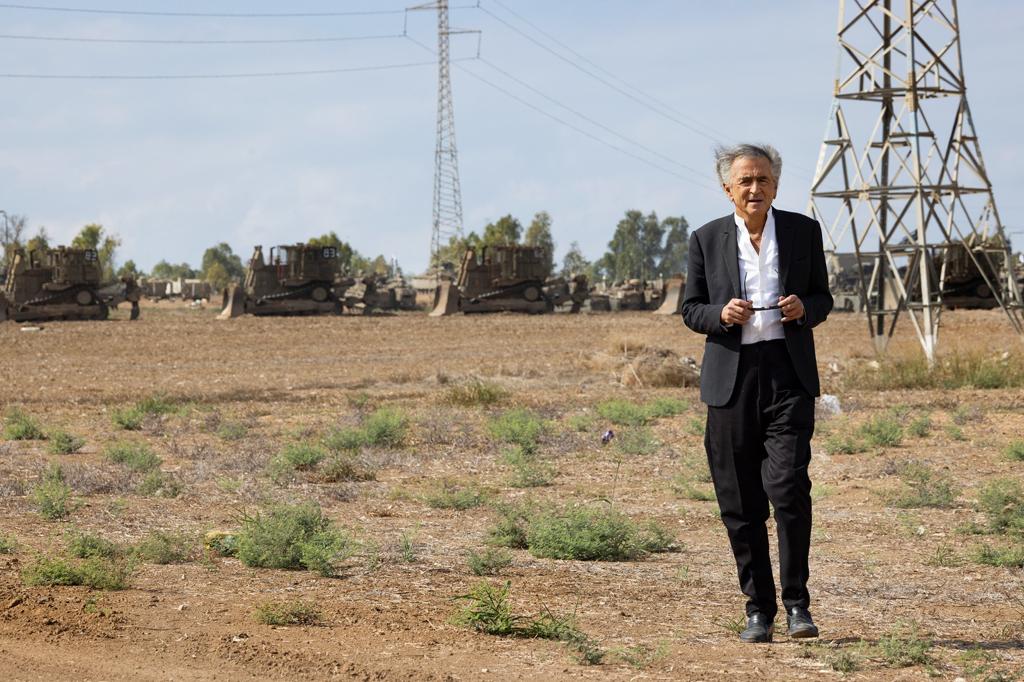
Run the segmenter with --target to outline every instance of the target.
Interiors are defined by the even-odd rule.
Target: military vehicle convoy
[[[444,280],[437,287],[430,316],[435,317],[458,313],[519,312],[534,314],[549,312],[553,309],[553,302],[544,291],[549,268],[547,251],[539,247],[525,246],[486,246],[479,249],[468,249],[463,257],[456,281]]]
[[[356,282],[353,278],[341,278],[339,267],[337,247],[331,246],[315,246],[299,244],[271,247],[268,261],[264,257],[262,246],[256,246],[249,263],[244,282],[240,285],[232,284],[225,288],[222,299],[222,310],[218,319],[228,319],[247,314],[266,316],[341,314],[344,305],[341,294]]]
[[[0,293],[0,320],[10,319],[19,322],[55,320],[102,320],[108,317],[110,308],[124,302],[131,302],[130,320],[138,319],[141,292],[132,278],[125,278],[121,282],[106,286],[101,285],[102,270],[96,249],[80,249],[61,246],[54,249],[16,250],[10,263]]]

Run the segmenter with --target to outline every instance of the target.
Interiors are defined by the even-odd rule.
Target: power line
[[[610,142],[563,119],[537,106],[495,83],[460,65],[459,67],[461,71],[536,112],[596,142],[663,172],[708,191],[712,191],[709,187],[678,173],[632,151]],[[432,49],[410,36],[405,36],[412,42],[426,51],[433,53]]]
[[[404,14],[405,9],[375,10],[362,10],[331,12],[297,12],[263,13],[243,12],[235,13],[185,12],[132,10],[99,8],[73,8],[69,7],[0,3],[0,9],[8,9],[64,13],[165,17],[208,18],[310,18]]]
[[[25,35],[0,34],[0,39],[7,40],[62,42],[85,43],[183,45],[223,45],[246,44],[281,44],[304,43],[325,43],[370,40],[402,38],[403,34],[322,37],[308,38],[262,39],[125,39]]]
[[[392,70],[437,65],[436,61],[416,62],[369,66],[303,70],[235,73],[191,74],[149,74],[137,75],[115,74],[24,74],[0,73],[0,79],[74,80],[138,81],[147,80],[200,80],[289,77],[294,76],[307,76]]]

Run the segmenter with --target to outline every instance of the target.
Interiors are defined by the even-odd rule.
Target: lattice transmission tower
[[[1024,334],[1020,289],[1016,281],[1011,251],[997,210],[966,95],[957,0],[840,0],[838,28],[839,62],[831,112],[812,187],[810,209],[825,229],[827,250],[856,253],[855,277],[876,350],[884,351],[901,315],[908,317],[930,363],[934,360],[943,303],[955,303],[956,297],[986,298],[1005,311],[1017,334]]]
[[[450,35],[464,31],[453,31],[449,24],[449,0],[438,0],[409,8],[413,10],[436,10],[438,21],[438,85],[437,130],[433,200],[433,224],[430,251],[432,268],[439,266],[438,255],[441,248],[447,244],[451,237],[462,237],[463,220],[461,190],[459,173],[450,67]]]

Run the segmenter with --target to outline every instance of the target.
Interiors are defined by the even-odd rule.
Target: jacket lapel
[[[786,283],[790,266],[792,260],[794,231],[787,221],[773,208],[772,210],[775,220],[775,224],[776,238],[778,250],[780,283],[783,289],[783,293],[789,291]]]
[[[733,216],[730,215],[722,219],[721,240],[721,251],[726,269],[733,289],[733,298],[739,298],[741,292],[739,275],[738,258],[737,228]]]

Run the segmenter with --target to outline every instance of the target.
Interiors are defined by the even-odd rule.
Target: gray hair
[[[722,184],[728,184],[730,174],[733,163],[740,158],[760,158],[767,159],[770,163],[772,175],[777,183],[780,178],[782,170],[782,161],[781,156],[775,148],[766,144],[757,145],[745,143],[732,146],[717,146],[714,151],[717,174]]]

